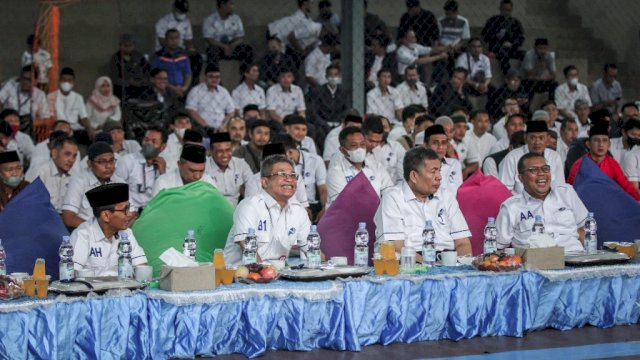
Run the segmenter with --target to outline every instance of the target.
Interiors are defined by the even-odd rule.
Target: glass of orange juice
[[[395,260],[396,258],[395,251],[395,247],[392,241],[384,241],[380,246],[380,253],[382,257],[383,260]]]
[[[45,265],[45,260],[41,258],[38,258],[35,263],[32,277],[36,280],[43,279],[45,279],[46,274]]]
[[[395,259],[391,260],[384,260],[384,265],[386,274],[391,275],[397,275],[400,273],[399,268],[399,261]]]
[[[36,289],[37,297],[43,299],[43,298],[47,298],[48,294],[48,288],[50,276],[45,276],[44,278],[35,280],[36,284]]]
[[[25,295],[31,297],[35,296],[35,279],[32,277],[28,277],[24,279],[23,280],[23,287],[25,291]]]
[[[225,269],[225,264],[224,253],[223,249],[215,249],[213,258],[214,264],[214,268],[217,269]]]

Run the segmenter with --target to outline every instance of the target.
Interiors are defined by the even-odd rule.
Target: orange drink
[[[48,295],[48,291],[49,279],[50,278],[46,277],[42,279],[36,279],[35,281],[36,283],[37,297],[43,299],[41,298],[46,298]]]
[[[35,281],[32,277],[28,277],[24,279],[23,280],[23,287],[25,291],[25,295],[31,297],[35,296]]]
[[[632,259],[634,259],[636,254],[636,248],[634,243],[628,242],[620,242],[617,247],[616,250],[627,255]]]
[[[374,271],[376,275],[383,275],[385,270],[385,260],[379,259],[375,259],[373,260],[374,266]]]
[[[400,272],[399,265],[399,261],[394,259],[395,260],[384,260],[384,265],[386,274],[391,275],[398,275]]]
[[[45,279],[46,274],[45,265],[45,260],[41,258],[38,258],[35,263],[32,277],[36,280],[43,279]]]
[[[225,269],[225,262],[223,249],[216,249],[214,252],[213,260],[215,269]]]
[[[395,247],[393,243],[389,241],[385,241],[381,243],[380,248],[380,253],[382,257],[383,260],[395,260],[396,258],[395,251]]]
[[[218,270],[220,275],[220,282],[225,285],[230,285],[233,281],[236,270],[235,268],[230,268],[232,269],[222,269]]]

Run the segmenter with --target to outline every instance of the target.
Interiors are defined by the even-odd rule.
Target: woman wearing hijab
[[[117,97],[113,95],[113,90],[112,83],[109,77],[104,76],[97,79],[91,96],[89,97],[86,105],[88,117],[90,121],[91,125],[94,130],[100,129],[108,119],[119,121],[121,120],[121,116],[120,101]]]

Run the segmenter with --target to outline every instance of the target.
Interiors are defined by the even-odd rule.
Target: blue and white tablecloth
[[[81,298],[58,297],[40,301],[22,300],[0,303],[0,357],[66,359],[71,358],[130,359],[184,357],[238,353],[251,357],[259,356],[269,349],[306,350],[321,348],[356,351],[368,344],[448,339],[456,340],[478,336],[522,336],[528,331],[549,327],[564,330],[589,324],[600,327],[637,323],[640,318],[640,264],[549,271],[502,273],[479,272],[469,267],[437,268],[424,275],[379,276],[312,283],[277,281],[268,284],[224,286],[214,291],[171,293],[158,290]]]

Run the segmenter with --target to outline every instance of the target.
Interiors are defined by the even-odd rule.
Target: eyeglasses
[[[123,215],[128,215],[131,207],[129,203],[127,206],[122,209],[114,209],[116,208],[109,209],[109,211],[116,212],[122,212],[125,214]]]
[[[269,175],[266,177],[272,177],[276,176],[280,178],[285,178],[289,180],[296,180],[299,178],[299,174],[295,173],[287,173],[283,171],[279,171],[277,172]]]
[[[115,164],[117,161],[117,159],[113,158],[112,159],[106,160],[92,160],[93,163],[100,165]]]
[[[525,172],[528,172],[535,175],[538,175],[542,173],[546,173],[545,174],[550,172],[551,168],[549,165],[543,165],[545,166],[537,167],[530,167],[526,169],[525,168]]]

